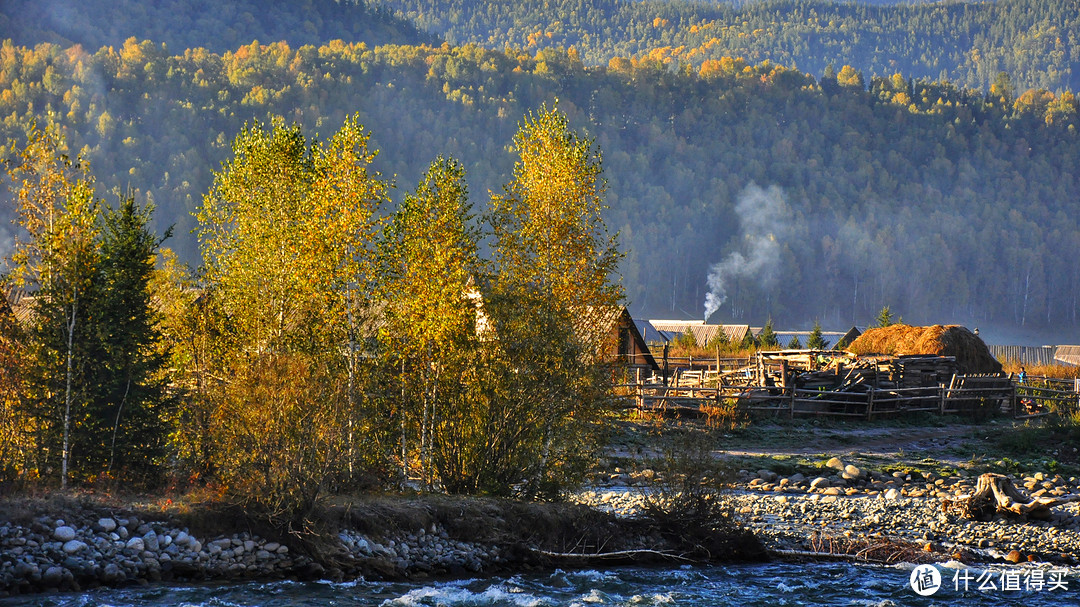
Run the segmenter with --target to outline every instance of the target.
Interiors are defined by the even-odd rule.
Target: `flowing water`
[[[1080,604],[1080,574],[1078,570],[1018,568],[985,570],[937,567],[941,578],[940,590],[931,596],[918,596],[910,584],[912,566],[880,567],[842,563],[772,563],[756,565],[662,568],[616,568],[605,570],[559,571],[534,574],[434,582],[271,582],[218,585],[162,585],[125,589],[96,590],[82,593],[0,599],[0,606],[21,605],[99,607],[154,606],[209,607],[255,606],[278,607],[317,606],[515,606],[634,606],[667,605],[711,606],[842,605],[1023,605],[1027,607]],[[963,591],[964,578],[969,578],[967,592]],[[1004,583],[1019,590],[1002,590]]]

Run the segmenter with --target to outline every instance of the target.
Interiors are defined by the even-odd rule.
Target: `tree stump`
[[[981,521],[989,521],[999,512],[1012,517],[1024,519],[1029,518],[1044,520],[1051,518],[1050,507],[1074,501],[1076,497],[1062,498],[1031,498],[1022,494],[1013,484],[1010,478],[1001,474],[984,473],[978,479],[975,491],[972,495],[943,500],[943,510],[968,518]]]

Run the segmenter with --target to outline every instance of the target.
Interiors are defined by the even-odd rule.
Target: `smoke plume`
[[[727,299],[727,294],[733,280],[740,278],[753,278],[762,288],[769,288],[775,283],[780,265],[783,240],[789,230],[791,219],[791,211],[780,188],[774,185],[764,189],[751,183],[739,195],[735,208],[743,235],[735,250],[710,268],[707,279],[708,292],[704,304],[706,321]]]

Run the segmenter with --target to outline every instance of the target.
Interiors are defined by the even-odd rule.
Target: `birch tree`
[[[379,223],[376,212],[386,198],[387,184],[369,167],[376,154],[367,148],[369,136],[355,118],[350,118],[328,141],[308,143],[298,126],[287,126],[280,118],[267,127],[257,123],[245,127],[234,142],[234,157],[219,171],[198,215],[207,294],[215,300],[210,307],[221,316],[221,345],[213,350],[220,357],[211,363],[206,391],[216,441],[220,448],[216,465],[224,478],[248,499],[276,513],[287,515],[306,512],[329,486],[347,477],[361,439],[376,439],[357,412],[358,390],[355,380],[356,342],[363,333],[359,317],[369,308],[376,269],[373,250]]]
[[[600,321],[606,310],[621,303],[623,289],[613,279],[620,256],[615,235],[608,232],[602,216],[604,210],[601,153],[592,140],[571,129],[566,116],[557,109],[543,108],[526,116],[513,140],[518,157],[511,181],[493,201],[489,221],[493,231],[495,272],[484,301],[497,335],[489,367],[497,380],[480,390],[491,411],[486,420],[498,427],[501,454],[493,458],[509,471],[518,469],[518,490],[527,495],[550,494],[582,474],[590,453],[592,423],[600,405],[609,393],[610,376],[604,372],[598,356],[607,332]]]
[[[440,157],[433,162],[413,193],[407,195],[387,227],[382,251],[387,262],[383,288],[388,305],[384,341],[391,359],[389,364],[403,369],[400,380],[405,398],[399,408],[402,424],[403,460],[408,458],[406,431],[413,427],[419,441],[419,462],[422,479],[430,486],[432,479],[432,445],[443,444],[439,436],[450,410],[461,405],[461,374],[474,349],[476,304],[470,293],[481,269],[478,254],[479,229],[473,223],[463,167],[456,160]]]
[[[31,130],[25,149],[12,151],[13,162],[9,165],[18,217],[25,236],[17,237],[12,260],[12,275],[16,285],[35,292],[29,354],[33,361],[29,370],[39,443],[47,465],[54,461],[60,466],[60,488],[67,488],[74,436],[85,408],[84,367],[89,339],[87,328],[88,305],[97,255],[98,228],[96,221],[100,202],[94,195],[92,174],[84,160],[68,158],[63,139],[54,127]]]

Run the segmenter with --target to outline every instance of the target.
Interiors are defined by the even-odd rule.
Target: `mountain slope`
[[[191,216],[244,121],[276,114],[298,122],[310,133],[331,133],[354,111],[373,134],[378,168],[408,191],[439,152],[462,160],[477,207],[508,181],[514,158],[507,147],[524,113],[556,98],[575,126],[595,137],[604,154],[610,226],[620,230],[628,255],[621,269],[634,314],[702,317],[706,292],[723,301],[712,320],[809,326],[815,318],[836,330],[867,323],[887,303],[908,322],[943,322],[1026,331],[1079,326],[1080,265],[1073,254],[1080,246],[1080,148],[1076,97],[1036,91],[990,96],[940,83],[898,78],[869,80],[849,67],[819,81],[791,69],[726,59],[675,72],[646,61],[589,69],[572,53],[546,50],[534,55],[461,47],[330,45],[295,49],[285,44],[248,45],[222,55],[194,49],[174,56],[151,42],[133,43],[92,53],[46,45],[34,50],[5,45],[0,51],[0,136],[18,138],[28,123],[49,113],[64,125],[73,149],[85,151],[105,187],[135,187],[156,201],[159,227],[176,223],[174,246],[190,261],[197,260]]]
[[[972,2],[894,3],[890,6],[820,0],[772,0],[736,5],[684,0],[524,0],[509,2],[493,0],[381,0],[381,4],[455,44],[476,43],[491,48],[520,47],[530,51],[549,46],[575,47],[587,63],[604,65],[614,57],[648,57],[687,63],[695,67],[707,60],[741,56],[754,64],[766,60],[821,75],[828,65],[851,65],[870,75],[945,78],[968,87],[987,89],[1001,71],[1008,73],[1019,88],[1080,89],[1080,3],[1064,0],[998,0],[994,2]]]
[[[320,45],[335,39],[370,44],[411,44],[434,41],[432,37],[421,33],[409,22],[396,18],[386,10],[370,6],[362,0],[158,0],[151,2],[134,0],[5,0],[0,9],[0,39],[10,38],[17,44],[32,46],[43,41],[64,45],[79,44],[89,49],[121,45],[129,37],[154,40],[176,51],[201,47],[217,52],[231,50],[256,40],[266,42],[285,41],[297,47],[307,44]]]

